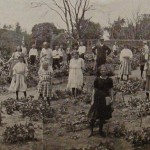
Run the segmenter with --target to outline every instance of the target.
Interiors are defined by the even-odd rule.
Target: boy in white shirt
[[[59,56],[60,56],[60,60],[59,60],[61,64],[63,62],[64,52],[62,44],[58,50]]]
[[[34,65],[36,61],[38,56],[38,52],[34,43],[32,46],[32,50],[31,48],[29,52],[29,58],[32,66],[33,65]]]
[[[55,69],[59,68],[60,70],[60,64],[59,59],[60,61],[60,56],[58,50],[58,46],[55,46],[55,49],[53,51],[53,69]]]
[[[80,58],[84,59],[84,55],[86,51],[86,48],[83,44],[83,42],[80,42],[80,45],[78,49],[79,55]]]

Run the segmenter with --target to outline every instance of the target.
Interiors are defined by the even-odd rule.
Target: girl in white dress
[[[85,65],[84,66],[84,61],[81,57],[80,59],[79,56],[78,52],[74,51],[72,54],[73,56],[71,57],[74,57],[70,60],[69,69],[69,75],[67,87],[68,89],[72,89],[72,92],[73,96],[77,96],[80,92],[81,88],[82,90],[83,84],[83,72]]]
[[[40,54],[40,67],[42,67],[42,65],[45,61],[49,63],[50,66],[52,66],[53,60],[53,56],[52,49],[48,48],[48,46],[49,46],[47,42],[44,42],[43,44],[43,48]]]
[[[26,79],[28,71],[27,66],[24,62],[24,56],[22,55],[20,55],[18,59],[20,61],[14,65],[13,70],[13,76],[10,87],[9,86],[9,91],[17,92],[16,93],[16,97],[17,101],[19,99],[18,95],[20,91],[23,92],[24,92],[25,99],[27,95],[26,94],[27,87],[26,83]]]

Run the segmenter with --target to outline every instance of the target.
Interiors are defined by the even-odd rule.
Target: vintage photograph
[[[150,150],[150,8],[150,0],[0,0],[0,150]]]

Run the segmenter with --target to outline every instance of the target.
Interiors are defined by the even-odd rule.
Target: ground
[[[45,124],[41,121],[42,122],[34,122],[35,127],[36,131],[36,136],[39,141],[29,142],[25,144],[10,145],[2,143],[2,134],[6,126],[10,126],[16,123],[25,123],[29,118],[23,119],[17,112],[12,115],[7,115],[3,107],[2,118],[3,116],[2,126],[0,126],[0,150],[61,150],[75,148],[81,148],[86,147],[92,145],[92,146],[97,145],[102,141],[112,140],[115,144],[115,150],[134,150],[130,143],[127,142],[121,138],[113,138],[109,136],[103,139],[97,134],[98,128],[95,128],[95,136],[88,138],[89,130],[87,124],[82,127],[78,126],[83,130],[73,132],[69,132],[62,124],[62,122],[75,120],[75,115],[80,116],[82,113],[82,109],[86,113],[88,112],[90,105],[82,102],[82,98],[75,100],[73,99],[61,99],[57,101],[52,101],[52,107],[58,110],[63,106],[67,107],[67,113],[61,114],[52,120],[51,123]],[[128,129],[140,129],[140,118],[135,117],[135,114],[131,115],[126,108],[116,108],[114,112],[113,111],[113,116],[111,120],[105,125],[104,130],[106,130],[107,126],[111,126],[117,122],[123,123]],[[15,95],[11,93],[8,93],[0,95],[0,100],[3,101],[10,97],[15,97]],[[150,116],[146,116],[148,117],[143,117],[142,127],[146,127],[149,126]],[[53,85],[54,89],[59,89],[63,90],[66,86],[66,80],[63,84],[59,85]],[[37,98],[36,88],[32,88],[28,90],[28,95],[33,95]],[[144,97],[144,91],[135,94],[133,97]],[[92,83],[94,77],[86,77],[86,83]],[[85,91],[91,92],[92,89],[90,88],[91,84],[86,84]],[[136,76],[139,77],[139,69],[133,71],[132,76]],[[121,95],[117,94],[116,102],[122,102]],[[142,147],[142,150],[149,150],[149,146],[147,147]],[[125,96],[125,101],[127,101],[130,96]]]

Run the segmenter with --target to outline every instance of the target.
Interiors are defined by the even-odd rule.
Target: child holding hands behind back
[[[49,64],[50,63],[44,62],[38,73],[40,80],[38,84],[38,92],[40,97],[45,100],[45,98],[47,102],[49,106],[50,105],[50,101],[52,86],[51,79],[53,71],[51,66],[49,66]]]

